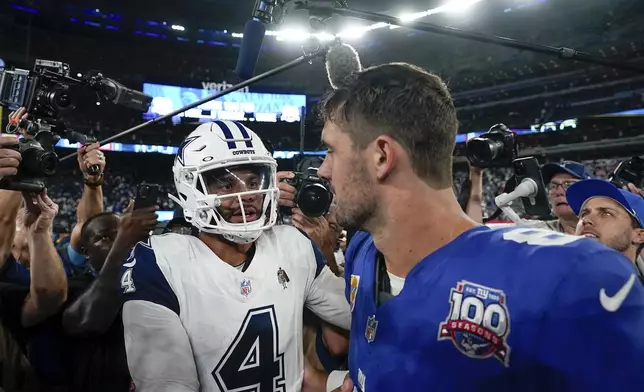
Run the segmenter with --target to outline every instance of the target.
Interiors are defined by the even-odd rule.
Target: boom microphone
[[[255,9],[253,13],[253,18],[247,22],[244,29],[243,38],[239,54],[235,72],[241,80],[246,80],[254,76],[255,69],[258,61],[262,44],[266,31],[266,25],[273,22],[273,11],[277,4],[278,0],[257,0],[255,4]]]
[[[354,48],[346,44],[338,44],[331,47],[326,54],[326,69],[328,78],[331,85],[335,90],[341,87],[345,84],[348,77],[354,74],[362,71],[362,67],[358,53]]]

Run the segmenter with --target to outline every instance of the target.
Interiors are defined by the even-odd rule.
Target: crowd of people
[[[69,232],[75,223],[78,199],[80,200],[83,188],[82,177],[80,170],[74,171],[63,171],[56,176],[48,179],[48,193],[52,199],[59,207],[59,212],[56,218],[56,228],[62,232]],[[129,201],[135,198],[137,185],[146,181],[144,168],[149,166],[145,164],[146,156],[142,154],[137,159],[141,161],[137,176],[119,170],[109,169],[109,175],[106,179],[104,185],[103,201],[106,211],[120,213],[124,211]],[[494,202],[494,198],[501,193],[506,183],[513,175],[512,168],[501,168],[487,169],[483,171],[483,198],[484,218],[494,213],[497,208]],[[581,162],[595,178],[606,178],[625,157],[620,158],[589,160]],[[172,178],[168,175],[166,181],[151,181],[161,186],[160,196],[158,202],[160,209],[166,211],[173,211],[177,208],[173,200],[168,198],[166,194],[174,194]],[[460,194],[463,183],[469,178],[469,172],[462,170],[454,170],[454,177],[455,191]],[[173,161],[169,159],[164,162],[169,168]],[[114,159],[118,159],[118,155],[113,155]]]
[[[411,65],[396,63],[366,69],[352,77],[319,104],[324,125],[321,137],[329,152],[319,168],[320,177],[330,182],[334,201],[323,216],[306,216],[299,207],[291,172],[281,171],[259,136],[240,122],[222,121],[200,125],[183,141],[170,169],[159,165],[154,180],[172,175],[174,184],[164,183],[160,199],[146,202],[140,197],[141,173],[110,173],[108,157],[95,143],[79,148],[76,169],[41,193],[0,190],[2,222],[11,222],[0,233],[4,261],[0,272],[5,338],[17,348],[2,353],[17,391],[32,387],[25,380],[53,390],[81,391],[218,391],[255,386],[309,391],[394,390],[459,389],[476,386],[484,389],[601,390],[617,382],[622,389],[642,382],[636,368],[644,357],[644,347],[633,331],[644,326],[644,287],[636,280],[638,255],[644,245],[642,190],[629,183],[622,189],[600,178],[610,173],[617,160],[547,163],[541,169],[554,219],[525,217],[510,228],[491,229],[481,224],[487,213],[480,202],[498,193],[512,173],[505,169],[470,169],[467,203],[459,206],[457,183],[465,176],[452,170],[457,121],[455,107],[441,79]],[[15,136],[0,137],[0,176],[10,182],[24,157],[13,148]],[[151,236],[157,225],[156,210],[180,207],[182,224]],[[466,379],[450,376],[456,364],[478,376]],[[54,217],[65,219],[68,233],[54,233]],[[605,358],[619,351],[619,366],[605,368]],[[22,108],[8,117],[15,127],[27,115]],[[345,253],[340,251],[342,228],[351,232]],[[605,343],[581,350],[589,338],[596,342],[608,337]],[[411,333],[435,325],[433,333]],[[176,196],[171,204],[164,196],[167,190]],[[538,320],[541,328],[525,328]],[[377,120],[381,127],[364,126]],[[119,161],[119,152],[108,156]]]
[[[129,136],[121,142],[178,145],[177,155],[111,152],[94,143],[79,147],[75,160],[62,161],[57,175],[45,179],[45,190],[19,189],[18,171],[30,156],[20,153],[16,136],[0,136],[0,392],[133,392],[300,391],[304,392],[479,391],[586,391],[635,390],[644,385],[644,338],[644,256],[644,191],[641,183],[606,181],[618,164],[638,149],[637,143],[600,152],[586,146],[636,138],[642,130],[636,119],[606,123],[582,122],[564,130],[518,136],[519,151],[537,151],[543,183],[548,214],[528,216],[520,202],[511,203],[517,215],[496,215],[495,200],[515,174],[510,167],[480,168],[464,160],[464,143],[456,145],[457,134],[502,121],[512,126],[641,107],[644,82],[635,76],[555,61],[523,65],[532,54],[520,53],[495,67],[497,50],[490,50],[487,62],[473,61],[488,49],[462,42],[453,44],[454,57],[437,55],[436,65],[464,75],[452,83],[415,65],[398,62],[369,67],[348,76],[314,104],[305,144],[328,150],[317,171],[321,181],[303,192],[288,161],[274,160],[270,145],[293,150],[297,124],[265,124],[219,121],[203,124],[162,124]],[[71,29],[59,33],[69,41],[47,33],[47,20],[20,25],[43,57],[83,58],[76,65],[89,69],[99,60],[113,76],[140,83],[150,75],[170,83],[180,73],[189,81],[232,78],[230,48],[217,47],[219,61],[187,44],[173,53],[160,39],[149,44],[141,33],[128,46],[114,40],[96,41]],[[637,63],[641,55],[640,24],[627,17],[631,8],[618,7],[603,16],[595,3],[587,9],[566,9],[549,21],[562,24],[558,34],[574,29],[562,22],[578,14],[578,28],[603,33],[567,42]],[[140,116],[106,104],[100,109],[64,113],[64,120],[75,129],[100,139],[139,122]],[[280,79],[302,79],[293,88],[318,87],[324,83],[301,70]],[[329,201],[318,215],[304,210],[301,196]],[[23,107],[9,114],[7,121],[29,139],[20,121],[28,115]],[[549,41],[556,30],[524,31],[520,34]],[[0,48],[14,55],[21,50],[21,41],[0,42]],[[11,22],[0,17],[0,38],[13,32]],[[159,224],[158,211],[175,211],[171,222]],[[580,147],[573,161],[570,152],[552,153],[563,145]],[[93,56],[97,42],[103,44],[101,55]],[[524,13],[515,20],[525,23],[530,15]]]

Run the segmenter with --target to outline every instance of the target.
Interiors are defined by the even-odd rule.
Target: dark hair
[[[84,223],[81,229],[80,238],[80,247],[87,247],[89,244],[91,234],[91,230],[89,228],[93,222],[103,217],[110,216],[116,216],[115,213],[105,211],[107,212],[102,212],[87,219]]]
[[[385,134],[393,138],[407,150],[414,172],[433,187],[441,189],[450,187],[452,182],[452,156],[458,124],[455,108],[447,87],[439,77],[429,73],[418,67],[404,63],[392,63],[369,68],[348,78],[344,85],[328,94],[320,103],[322,120],[335,123],[349,135],[355,147],[363,149],[380,135]]]

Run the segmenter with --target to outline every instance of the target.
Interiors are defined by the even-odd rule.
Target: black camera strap
[[[383,253],[378,252],[376,259],[375,266],[375,283],[374,287],[375,289],[374,296],[377,308],[394,297],[391,293],[391,285],[389,276],[387,271]]]

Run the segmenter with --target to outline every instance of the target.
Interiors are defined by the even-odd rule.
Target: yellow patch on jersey
[[[359,285],[360,277],[359,275],[351,275],[350,287],[351,287],[349,298],[350,303],[351,311],[353,311],[356,297],[357,295]]]

